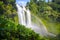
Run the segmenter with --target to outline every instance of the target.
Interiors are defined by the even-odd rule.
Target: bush
[[[41,37],[33,31],[30,29],[24,27],[26,26],[21,25],[17,24],[19,25],[16,25],[12,22],[2,18],[0,18],[0,39],[3,40],[3,39],[6,40],[40,40],[41,39],[46,40],[42,37]]]

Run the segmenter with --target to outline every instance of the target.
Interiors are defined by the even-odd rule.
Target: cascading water
[[[23,20],[23,24],[21,24],[26,26],[26,22],[25,15],[25,10],[24,12],[25,9],[23,5],[22,11],[23,17],[22,15]]]
[[[23,22],[23,18],[22,9],[19,5],[17,5],[18,11],[19,23],[21,24],[25,24]]]
[[[19,23],[26,26],[31,26],[31,17],[29,9],[25,10],[27,9],[23,6],[19,6],[17,3],[16,5],[18,9],[18,11]],[[27,13],[25,13],[26,10]]]
[[[41,25],[39,26],[35,23],[32,22],[31,17],[32,19],[30,12],[30,10],[25,8],[25,6],[21,6],[17,4],[16,4],[18,11],[19,23],[27,27],[27,28],[31,28],[33,30],[37,33],[44,36],[49,36],[47,35],[52,36],[56,36],[53,34],[49,33],[44,25],[42,25],[42,22],[41,24],[40,19],[39,21],[37,17],[38,22],[40,22],[39,24]],[[25,12],[26,12],[26,13],[25,14]],[[36,17],[35,16],[35,18],[36,18]]]
[[[31,23],[31,15],[29,9],[27,9],[26,13],[27,11],[27,26],[32,26]]]

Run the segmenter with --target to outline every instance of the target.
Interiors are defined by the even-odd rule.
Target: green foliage
[[[1,1],[5,2],[3,3],[6,4],[14,4],[15,2],[15,0],[0,0]]]
[[[52,0],[52,2],[54,2],[58,4],[60,4],[60,0]]]
[[[59,23],[60,22],[60,15],[59,14],[60,12],[58,12],[60,9],[59,9],[60,7],[59,4],[55,4],[54,2],[53,4],[49,4],[44,1],[40,0],[38,2],[37,0],[31,0],[31,2],[30,3],[28,3],[27,7],[29,7],[29,9],[31,10],[31,13],[34,13],[37,16],[44,19],[43,21],[45,25],[49,26],[50,29],[52,27],[51,25],[47,25],[47,23],[50,24],[48,22],[51,22],[51,19],[54,23],[52,23],[52,25],[55,25],[54,28],[57,28],[58,30],[57,30],[56,32],[58,35],[56,36],[56,38],[51,38],[49,37],[50,38],[42,37],[42,36],[40,36],[34,32],[34,31],[25,27],[26,26],[20,25],[18,23],[14,23],[19,21],[17,21],[18,18],[17,18],[16,5],[15,5],[15,0],[0,0],[0,40],[60,40],[59,38],[60,38],[60,34],[57,33],[60,33],[59,31],[59,26],[60,26]],[[56,24],[56,21],[57,21],[58,24]],[[52,31],[54,33],[54,31]],[[54,6],[51,6],[54,5]],[[46,21],[45,21],[46,18]],[[51,29],[49,31],[52,32],[50,31]],[[56,20],[54,21],[54,20]],[[56,8],[56,9],[55,9]],[[54,23],[55,23],[55,24]],[[47,27],[48,28],[48,27]],[[58,32],[57,31],[58,31]]]
[[[52,4],[48,4],[53,8],[53,10],[59,11],[60,9],[60,5],[55,3],[50,3]]]
[[[30,10],[32,14],[33,14],[39,18],[40,18],[47,28],[49,32],[53,33],[57,35],[58,34],[60,34],[60,4],[58,4],[58,1],[60,2],[59,0],[56,0],[57,1],[54,0],[56,2],[50,2],[46,3],[45,1],[39,0],[40,1],[34,0],[30,0],[30,3],[28,3],[27,8],[28,6]],[[35,20],[35,19],[34,18],[34,20]]]
[[[0,17],[8,19],[13,21],[17,23],[18,23],[18,22],[17,18],[18,20],[17,15],[16,9],[15,0],[0,0]]]
[[[34,31],[30,29],[25,27],[25,26],[17,24],[19,25],[17,25],[13,22],[3,18],[0,18],[0,40],[59,40],[60,35],[59,37],[60,34],[59,34],[54,38],[48,37],[48,38],[40,36],[34,32]]]
[[[42,37],[41,37],[33,31],[30,29],[24,27],[26,26],[21,25],[17,24],[19,25],[15,25],[15,23],[7,20],[3,18],[0,18],[0,40],[46,40],[46,38]]]
[[[2,5],[3,7],[3,2],[0,1],[0,15],[3,14],[4,11]]]

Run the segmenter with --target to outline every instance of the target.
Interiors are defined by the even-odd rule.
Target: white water
[[[23,11],[21,7],[18,5],[17,4],[18,11],[19,23],[24,25],[23,15],[22,11]]]
[[[55,35],[48,32],[46,28],[41,22],[40,23],[40,19],[39,21],[37,17],[35,17],[39,23],[41,25],[39,26],[35,23],[32,22],[31,17],[32,19],[31,15],[30,10],[25,8],[25,6],[22,6],[22,7],[17,4],[16,4],[18,11],[19,23],[27,27],[27,28],[31,28],[33,30],[37,33],[44,36],[55,36]],[[26,13],[25,14],[25,12],[26,12]]]
[[[29,9],[27,9],[26,13],[27,11],[27,24],[28,28],[30,26],[32,26],[31,23],[31,15]]]

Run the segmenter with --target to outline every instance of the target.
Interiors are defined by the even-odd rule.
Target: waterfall
[[[26,26],[27,28],[31,28],[33,30],[37,33],[44,36],[49,36],[47,35],[51,36],[55,36],[55,35],[48,32],[46,28],[37,17],[35,17],[39,23],[41,25],[39,26],[35,23],[33,23],[31,17],[32,19],[31,15],[30,10],[25,8],[25,6],[21,6],[17,4],[16,4],[18,11],[19,23],[20,24]],[[25,14],[25,12],[26,12],[26,13]]]
[[[22,11],[23,11],[21,7],[17,4],[16,5],[18,9],[18,13],[19,21],[20,24],[24,24],[23,19],[23,15]]]
[[[27,9],[23,6],[19,6],[17,3],[16,5],[18,9],[18,11],[19,23],[26,26],[31,26],[31,15],[29,9],[25,10]],[[25,12],[26,10],[26,14]]]
[[[29,9],[27,9],[27,26],[32,26],[31,23],[31,15]]]

